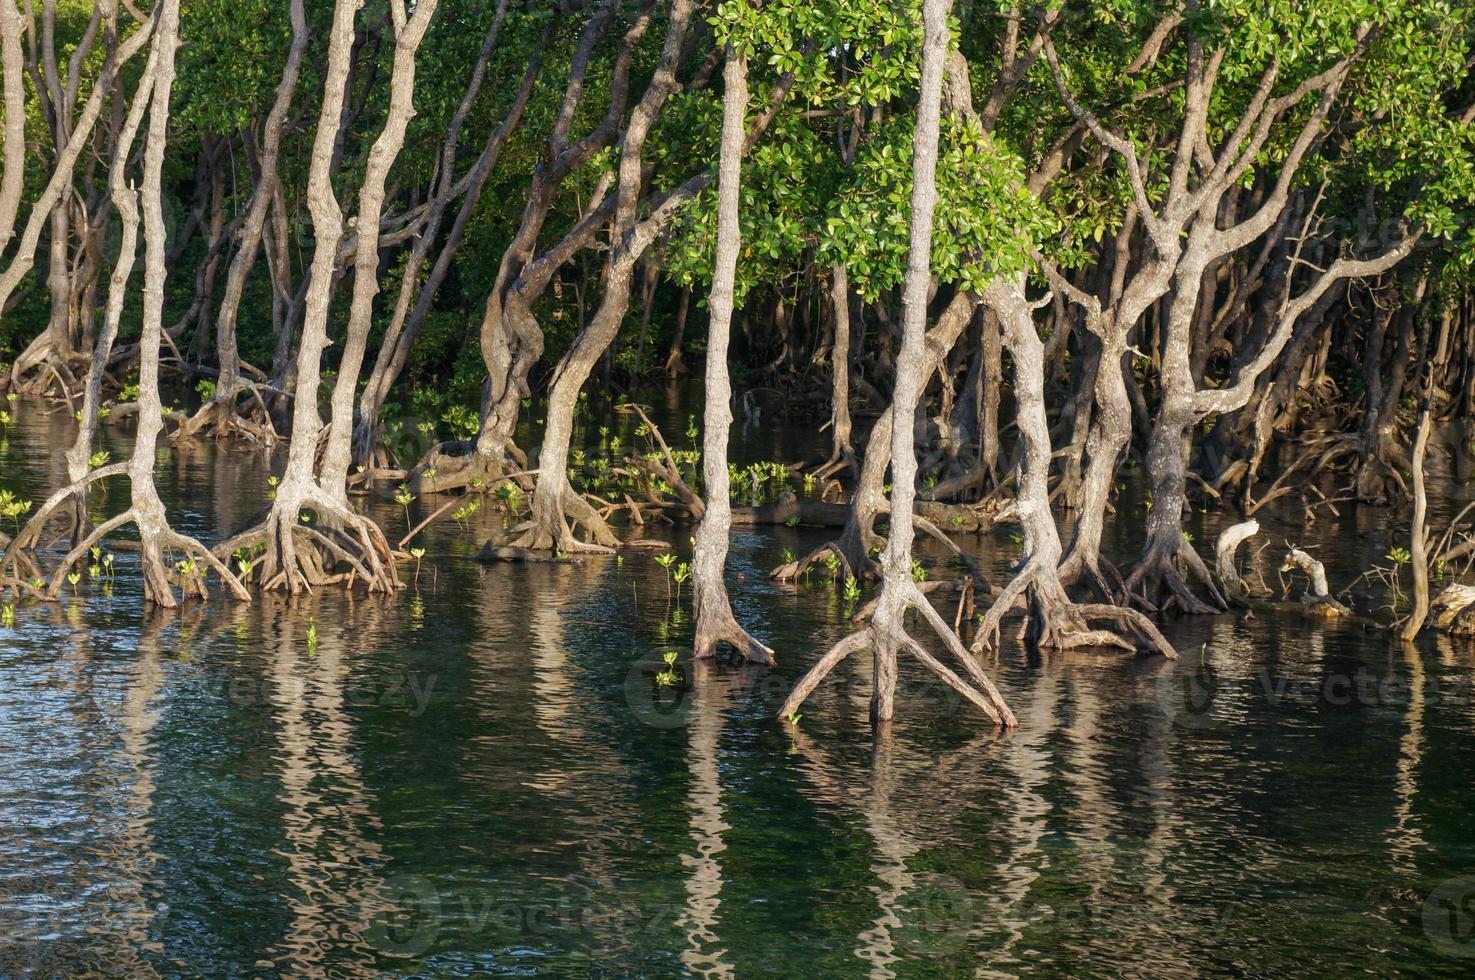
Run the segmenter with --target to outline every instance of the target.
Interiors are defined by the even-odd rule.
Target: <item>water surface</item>
[[[324,595],[194,604],[174,613],[145,613],[131,557],[122,552],[112,586],[84,579],[56,605],[22,605],[0,637],[0,974],[279,975],[1127,976],[1470,975],[1475,862],[1472,649],[1437,641],[1404,648],[1360,626],[1265,614],[1202,619],[1170,628],[1181,664],[1115,655],[1029,656],[1009,642],[990,666],[1021,724],[1002,736],[922,673],[905,665],[894,731],[874,740],[866,723],[870,663],[847,663],[806,705],[796,734],[772,720],[790,684],[848,628],[844,606],[819,575],[799,589],[771,585],[765,570],[825,539],[823,531],[784,527],[734,535],[731,587],[740,618],[778,650],[777,670],[692,664],[688,608],[648,554],[559,566],[479,566],[473,553],[501,518],[486,512],[471,526],[437,525],[411,589],[390,600]],[[270,459],[207,445],[159,453],[159,483],[177,529],[213,540],[242,524],[263,501]],[[1285,539],[1320,545],[1335,588],[1346,584],[1404,535],[1391,512],[1345,506],[1306,529],[1299,504],[1267,517],[1259,568],[1272,584]],[[62,481],[66,418],[26,403],[0,447],[0,484],[38,500]],[[1006,530],[964,543],[1000,581],[1017,550]],[[762,424],[738,435],[743,460],[803,453]],[[1129,555],[1138,520],[1124,501],[1112,546]],[[674,689],[653,683],[662,653],[682,650]],[[391,501],[366,502],[397,538],[407,518]],[[92,497],[99,516],[126,507],[126,483]],[[1462,491],[1446,484],[1434,506],[1436,524]],[[686,556],[690,528],[658,529]],[[129,434],[107,435],[114,460],[127,456]],[[1212,541],[1214,521],[1196,517],[1191,533]],[[947,569],[941,552],[921,546],[936,575]]]

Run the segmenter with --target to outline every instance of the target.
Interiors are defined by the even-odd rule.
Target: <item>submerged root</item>
[[[699,589],[694,601],[697,623],[693,646],[695,656],[698,660],[715,658],[719,645],[726,643],[746,661],[773,667],[776,663],[773,650],[757,640],[738,623],[725,596],[720,599],[705,599]]]
[[[43,589],[44,585],[39,569],[30,555],[21,550],[12,554],[12,539],[0,531],[0,552],[4,552],[4,568],[9,571],[0,571],[0,593],[9,592],[13,598],[17,598],[24,592],[38,598],[44,597]]]
[[[998,726],[1008,728],[1017,727],[1016,718],[978,662],[913,582],[905,582],[891,598],[886,596],[865,628],[839,641],[800,679],[778,713],[781,719],[792,717],[807,698],[831,671],[850,655],[871,649],[877,659],[876,670],[877,685],[872,702],[872,722],[878,725],[890,721],[895,679],[895,661],[899,651],[906,650],[951,688],[976,706]],[[917,610],[969,676],[970,680],[965,680],[935,657],[907,633],[904,622],[905,612],[910,609]]]

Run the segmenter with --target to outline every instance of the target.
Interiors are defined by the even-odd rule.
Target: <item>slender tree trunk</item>
[[[834,336],[830,357],[831,367],[831,411],[832,449],[830,463],[854,466],[854,448],[852,442],[852,420],[849,403],[850,333],[850,291],[847,271],[841,263],[831,266],[831,302]]]
[[[838,540],[821,546],[802,559],[775,569],[770,575],[781,580],[791,580],[800,576],[808,566],[832,553],[839,558],[847,574],[861,581],[871,570],[870,552],[882,541],[874,530],[876,519],[886,509],[885,478],[890,463],[895,407],[892,403],[874,423],[868,438],[856,487],[850,501],[846,523]],[[979,300],[972,294],[964,291],[956,293],[924,340],[924,373],[921,384],[924,389],[936,372],[942,368],[949,354],[970,321]]]
[[[50,221],[53,211],[70,191],[76,163],[87,145],[105,99],[112,92],[119,70],[150,41],[152,26],[137,29],[105,59],[103,70],[95,81],[80,114],[66,125],[66,138],[43,190],[34,203],[9,264],[0,275],[0,309],[4,309],[16,288],[32,269],[44,222]],[[59,358],[64,351],[63,340],[50,328],[39,336],[16,358],[11,370],[12,387],[20,387],[26,374],[43,362]],[[105,24],[116,24],[117,0],[97,0],[94,17]],[[80,64],[68,84],[80,84]],[[54,102],[49,110],[60,113],[66,107],[60,102]]]
[[[682,351],[686,323],[688,317],[691,293],[690,289],[682,289],[676,316],[675,330],[665,364],[667,375],[674,379],[686,370],[682,360]]]
[[[656,290],[659,279],[659,267],[653,262],[648,262],[643,266],[641,281],[641,316],[633,369],[632,382],[641,378],[644,372],[644,360],[652,317]]]
[[[117,258],[110,275],[103,327],[97,338],[79,413],[78,433],[67,455],[68,480],[75,485],[83,482],[91,468],[92,448],[99,422],[98,414],[103,379],[122,315],[128,282],[135,266],[140,218],[137,193],[126,180],[127,163],[144,114],[150,102],[157,69],[157,47],[150,54],[126,118],[117,138],[109,174],[111,199],[119,214],[120,228]],[[72,541],[75,547],[87,533],[86,486],[75,495]]]
[[[1107,581],[1100,567],[1103,560],[1100,551],[1108,502],[1111,497],[1118,464],[1131,439],[1132,410],[1124,378],[1125,336],[1113,325],[1100,336],[1101,350],[1093,382],[1094,403],[1091,424],[1085,443],[1085,467],[1076,522],[1069,552],[1061,568],[1060,578],[1067,586],[1085,576],[1106,601],[1112,600],[1119,588]]]
[[[359,400],[359,417],[354,438],[354,459],[366,467],[373,467],[378,433],[378,417],[395,381],[403,370],[415,340],[465,236],[466,228],[508,137],[519,124],[542,66],[541,52],[534,55],[525,72],[521,88],[506,116],[489,134],[482,153],[468,175],[461,207],[424,283],[417,289],[418,275],[437,238],[444,215],[457,190],[454,175],[457,145],[464,122],[481,88],[485,70],[505,19],[507,0],[500,0],[463,99],[449,125],[442,147],[441,174],[423,231],[415,242],[401,282],[399,293],[374,365]]]
[[[341,483],[326,491],[315,478],[314,461],[323,425],[318,404],[322,354],[328,342],[327,325],[337,254],[344,232],[344,218],[331,183],[335,152],[344,112],[355,34],[354,19],[364,0],[335,0],[320,112],[309,165],[307,203],[313,222],[315,246],[302,308],[302,334],[298,352],[287,462],[265,523],[216,546],[217,556],[266,548],[259,560],[260,572],[256,582],[264,590],[285,589],[293,595],[322,583],[363,581],[371,591],[392,591],[398,587],[391,555],[379,527],[347,508]],[[348,572],[336,572],[339,564],[347,564]],[[369,232],[364,241],[378,238]]]
[[[605,266],[603,295],[593,317],[556,368],[551,386],[529,527],[516,546],[536,550],[608,550],[619,543],[603,518],[571,488],[568,476],[568,456],[578,395],[602,353],[610,346],[629,307],[632,280],[636,264],[674,215],[674,193],[646,218],[638,219],[638,207],[644,182],[643,150],[646,138],[667,98],[677,90],[676,72],[681,60],[694,4],[689,0],[674,0],[660,62],[638,105],[633,109],[620,144],[611,248]],[[569,524],[569,516],[595,539],[591,545],[577,540]]]
[[[523,399],[532,395],[528,377],[543,353],[544,336],[531,307],[557,273],[608,219],[610,202],[602,200],[608,185],[602,185],[580,222],[555,245],[539,255],[538,238],[563,182],[571,173],[614,142],[628,98],[630,68],[636,45],[649,26],[651,9],[643,9],[626,30],[612,71],[610,104],[603,121],[580,140],[572,141],[570,132],[586,89],[585,77],[595,46],[611,26],[619,0],[606,0],[588,20],[570,63],[564,95],[547,141],[546,160],[534,170],[521,220],[503,254],[480,324],[479,345],[488,376],[483,388],[480,429],[471,444],[441,445],[432,448],[412,472],[410,486],[418,493],[434,493],[478,484],[492,487],[511,467],[525,460],[513,441]]]
[[[237,235],[236,250],[228,269],[224,294],[216,318],[216,345],[219,370],[214,397],[180,432],[186,435],[195,434],[212,421],[218,427],[229,427],[234,422],[236,399],[242,387],[241,366],[237,340],[237,323],[243,291],[256,260],[269,210],[280,182],[278,161],[281,141],[309,38],[302,0],[291,0],[290,13],[293,35],[274,100],[263,126],[257,181]]]
[[[412,113],[417,54],[439,0],[417,0],[413,14],[407,16],[402,0],[389,0],[397,34],[388,113],[383,129],[371,148],[358,199],[358,244],[346,340],[331,401],[331,418],[320,478],[323,491],[347,509],[346,481],[351,459],[354,397],[372,323],[373,300],[378,290],[379,245],[378,234],[388,173],[403,147],[406,129]]]
[[[1052,451],[1045,400],[1045,351],[1034,324],[1024,290],[1024,275],[1017,272],[990,285],[985,300],[1000,319],[1003,339],[1015,366],[1014,393],[1017,406],[1016,420],[1022,445],[1014,512],[1023,530],[1023,553],[1020,570],[985,615],[974,643],[975,652],[997,644],[1000,621],[1018,602],[1024,602],[1028,611],[1027,642],[1034,646],[1055,649],[1075,647],[1114,647],[1131,650],[1135,645],[1114,632],[1088,629],[1089,619],[1106,619],[1132,629],[1163,656],[1176,659],[1176,652],[1141,613],[1111,605],[1078,605],[1071,601],[1060,578],[1061,543],[1051,510],[1048,480]]]
[[[893,480],[890,504],[892,529],[882,561],[884,572],[882,591],[868,627],[838,643],[798,683],[783,706],[780,717],[790,717],[823,677],[848,655],[869,648],[874,652],[871,718],[874,728],[885,728],[894,716],[898,653],[904,648],[998,724],[1013,728],[1016,719],[980,667],[912,579],[913,504],[915,500],[916,462],[913,426],[899,423],[892,427],[891,452]],[[898,360],[892,410],[894,419],[914,419],[928,374],[925,333],[927,296],[931,285],[930,265],[933,211],[937,200],[936,177],[942,83],[949,39],[947,0],[923,0],[924,35],[920,87],[913,143],[909,257],[903,292],[903,340]],[[907,634],[904,618],[910,608],[920,612],[969,673],[973,685],[961,679]]]
[[[179,0],[161,0],[156,40],[157,60],[147,135],[141,192],[145,253],[137,428],[129,470],[132,507],[140,533],[145,599],[164,606],[175,606],[164,549],[171,529],[153,480],[158,433],[163,429],[158,373],[164,299],[166,234],[162,206],[162,171],[167,142],[167,127],[178,36]],[[180,575],[185,592],[200,591],[199,576]]]
[[[4,254],[13,236],[24,187],[25,148],[25,104],[24,65],[22,47],[23,22],[14,0],[0,0],[0,68],[3,72],[4,122],[3,147],[3,167],[0,171],[0,254]]]
[[[693,602],[695,609],[695,653],[698,658],[714,658],[718,644],[728,642],[748,660],[773,665],[773,652],[751,636],[735,619],[725,585],[725,568],[731,525],[731,507],[728,468],[728,441],[732,418],[727,359],[734,298],[735,273],[741,242],[739,207],[742,157],[746,130],[745,118],[748,96],[746,55],[729,45],[724,73],[724,106],[718,177],[718,226],[712,285],[709,297],[709,326],[706,356],[703,450],[704,513],[697,531],[693,565]]]
[[[145,277],[142,302],[137,428],[132,456],[126,466],[130,482],[130,509],[99,526],[75,545],[62,561],[51,582],[50,596],[57,596],[69,568],[108,533],[130,521],[138,528],[145,601],[170,608],[176,604],[169,562],[176,553],[185,555],[172,569],[186,595],[206,595],[205,571],[213,567],[227,586],[240,598],[249,598],[235,577],[198,542],[172,531],[153,479],[158,434],[164,426],[158,384],[159,350],[163,335],[164,288],[167,271],[161,185],[176,49],[178,45],[179,0],[161,0],[156,7],[153,64],[146,74],[153,77],[141,196],[145,249]],[[44,521],[44,511],[82,489],[74,484],[52,497],[33,520],[33,525]],[[117,472],[118,467],[101,467],[87,478],[94,479]],[[131,209],[132,201],[120,195],[120,206]]]

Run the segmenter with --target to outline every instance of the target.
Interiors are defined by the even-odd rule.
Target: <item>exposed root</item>
[[[608,524],[595,508],[578,493],[565,486],[560,496],[558,506],[541,508],[535,496],[532,518],[527,522],[513,529],[512,535],[521,535],[508,542],[511,547],[534,551],[573,554],[577,553],[610,554],[621,545]],[[586,542],[575,537],[574,526],[583,527],[592,540]]]
[[[891,699],[896,680],[895,664],[898,651],[905,649],[951,688],[980,709],[997,725],[1006,728],[1017,727],[1016,718],[976,659],[913,583],[907,582],[898,589],[899,594],[884,597],[876,613],[865,628],[844,638],[827,652],[796,685],[780,709],[779,718],[792,717],[812,692],[835,667],[850,655],[871,648],[876,658],[876,688],[872,702],[872,721],[877,725],[886,723],[891,718]],[[905,631],[904,616],[908,609],[916,609],[964,668],[972,682],[965,680],[937,659]]]
[[[1409,488],[1400,471],[1399,464],[1410,465],[1407,460],[1389,460],[1385,452],[1380,450],[1366,455],[1359,469],[1355,483],[1356,498],[1361,502],[1376,505],[1386,505],[1392,500],[1408,496]]]
[[[440,443],[432,447],[410,471],[407,482],[413,492],[421,496],[492,485],[514,471],[526,471],[525,459],[514,459],[507,455],[479,452],[474,443],[457,441]],[[532,488],[531,482],[523,478],[518,481],[525,491]],[[516,453],[515,447],[509,447],[509,453]]]
[[[1175,543],[1158,541],[1151,546],[1125,583],[1125,589],[1164,611],[1175,608],[1187,615],[1212,615],[1225,611],[1229,606],[1214,583],[1210,571],[1180,531]],[[1204,587],[1210,597],[1209,602],[1199,598],[1190,587],[1189,576]]]
[[[1069,588],[1083,582],[1102,602],[1113,605],[1129,605],[1135,602],[1147,612],[1155,612],[1156,608],[1140,597],[1128,592],[1120,572],[1112,562],[1099,554],[1087,555],[1073,550],[1067,555],[1058,572],[1061,584]]]
[[[237,383],[234,392],[228,397],[218,396],[202,406],[197,412],[179,425],[171,435],[171,440],[176,442],[186,439],[197,438],[212,427],[216,438],[238,436],[260,445],[270,446],[281,438],[274,425],[262,391],[278,396],[285,394],[267,385],[260,385],[242,380]],[[251,394],[255,407],[254,417],[242,416],[237,409],[234,401],[242,394]]]
[[[1016,576],[993,603],[980,624],[973,646],[974,653],[997,649],[1002,619],[1021,604],[1027,611],[1025,641],[1035,649],[1058,650],[1107,647],[1131,651],[1142,647],[1170,659],[1178,659],[1177,653],[1155,625],[1141,611],[1113,604],[1081,604],[1070,601],[1053,570],[1031,561]],[[1136,642],[1129,640],[1120,632],[1090,628],[1091,621],[1111,621],[1122,631],[1130,631],[1136,635]]]
[[[28,562],[33,578],[36,565],[25,553],[36,550],[46,526],[56,512],[63,504],[74,503],[83,497],[87,488],[94,482],[127,472],[129,463],[121,462],[96,468],[82,478],[54,492],[38,509],[12,540],[7,541],[4,557],[0,561],[0,577],[16,575],[22,561]],[[75,510],[69,510],[73,523],[72,533],[76,532]]]
[[[832,479],[842,472],[847,470],[854,474],[858,475],[861,470],[860,460],[853,452],[848,450],[835,450],[828,459],[812,471],[816,480],[823,481]]]
[[[392,551],[380,526],[317,490],[282,497],[280,487],[277,504],[270,509],[264,522],[217,545],[213,554],[221,559],[240,554],[248,578],[254,574],[257,587],[263,591],[283,590],[295,595],[322,585],[342,583],[350,589],[360,582],[371,592],[391,593],[402,587],[397,575]]]
[[[737,621],[725,596],[719,601],[707,601],[698,589],[694,597],[697,628],[693,645],[695,657],[699,659],[715,659],[718,645],[726,643],[748,662],[772,666],[776,664],[773,650],[752,637]]]
[[[44,598],[44,584],[38,567],[30,555],[22,551],[17,551],[12,557],[11,548],[13,540],[7,535],[0,531],[0,549],[5,555],[4,567],[12,572],[0,571],[0,593],[10,592],[12,598],[18,598],[24,592],[38,598]]]
[[[870,530],[867,522],[853,521],[846,524],[839,540],[821,545],[802,558],[782,565],[770,572],[770,577],[778,581],[791,582],[802,578],[812,567],[833,557],[838,560],[837,571],[843,571],[841,578],[854,578],[859,581],[867,577],[879,577],[880,566],[870,555],[885,543],[885,539]]]
[[[69,366],[69,362],[76,362],[84,373],[90,362],[90,356],[80,352],[67,350],[55,340],[54,335],[48,330],[39,335],[15,360],[9,373],[10,387],[17,393],[47,396],[55,385],[64,399],[71,403],[71,390],[81,388],[81,383]]]
[[[172,530],[162,519],[162,505],[155,515],[135,506],[99,525],[64,557],[54,573],[46,594],[47,599],[56,600],[71,568],[85,557],[91,548],[122,526],[131,523],[138,528],[140,536],[139,551],[142,563],[146,601],[168,608],[178,605],[173,589],[176,585],[186,597],[208,598],[205,569],[198,564],[201,560],[218,574],[222,582],[239,600],[249,601],[250,597],[243,585],[215,555],[200,542]],[[180,553],[185,557],[170,563],[169,555]]]
[[[886,505],[879,506],[870,520],[854,517],[851,506],[799,498],[786,491],[775,504],[734,509],[734,523],[749,525],[772,524],[803,524],[844,528],[838,540],[819,546],[802,558],[777,567],[770,572],[770,577],[778,581],[796,581],[815,565],[833,555],[839,559],[845,575],[859,579],[879,576],[879,566],[869,556],[885,544],[886,539],[872,530],[874,518],[888,514]],[[913,511],[913,522],[917,528],[940,542],[982,582],[983,573],[974,560],[957,546],[945,532],[962,533],[976,532],[992,525],[995,515],[991,509],[919,501]]]
[[[1438,630],[1455,636],[1475,637],[1475,587],[1456,584],[1445,588],[1431,603],[1428,622]]]
[[[660,458],[648,459],[637,455],[627,458],[626,462],[652,474],[669,485],[676,496],[686,508],[691,520],[701,520],[705,512],[705,505],[701,497],[691,489],[660,430],[649,418],[640,405],[628,403],[617,407],[621,410],[632,411],[640,417],[660,450]]]
[[[996,471],[983,463],[978,461],[968,472],[938,482],[926,493],[929,499],[938,501],[951,499],[975,493],[983,493],[992,482],[995,489],[999,486]]]
[[[1300,571],[1309,578],[1308,588],[1301,598],[1302,609],[1307,616],[1317,618],[1338,618],[1352,615],[1351,611],[1331,595],[1323,564],[1301,549],[1293,547],[1288,551],[1281,567],[1280,572]]]
[[[1251,519],[1225,529],[1220,535],[1216,544],[1216,569],[1223,593],[1231,601],[1240,601],[1249,596],[1250,590],[1239,574],[1235,557],[1238,548],[1246,540],[1258,533],[1260,526],[1258,521]]]

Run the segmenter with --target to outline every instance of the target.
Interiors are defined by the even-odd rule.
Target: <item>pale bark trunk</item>
[[[634,267],[675,213],[672,195],[645,219],[638,219],[637,210],[645,178],[643,156],[645,140],[667,98],[677,90],[676,70],[680,62],[694,5],[690,0],[676,0],[672,6],[660,64],[629,120],[619,144],[619,163],[612,234],[613,245],[606,263],[604,291],[595,314],[556,368],[550,392],[529,529],[516,546],[538,550],[606,550],[619,544],[603,518],[573,490],[569,482],[567,462],[578,395],[596,363],[613,340],[629,306]],[[593,537],[593,544],[578,541],[569,524],[569,515]]]
[[[216,346],[219,371],[214,398],[183,430],[191,435],[212,420],[218,426],[229,425],[235,414],[236,398],[242,383],[240,359],[237,341],[237,322],[243,291],[257,257],[269,209],[280,181],[278,162],[281,141],[309,38],[302,0],[290,0],[290,14],[293,36],[272,106],[263,125],[257,180],[236,238],[236,251],[229,266],[223,295],[216,319]]]
[[[0,0],[0,68],[3,72],[4,115],[3,168],[0,172],[0,254],[4,254],[13,236],[24,187],[25,148],[25,103],[24,66],[21,42],[24,25],[14,0]]]
[[[293,37],[272,107],[264,123],[258,163],[258,186],[254,189],[227,278],[225,293],[217,318],[217,346],[220,371],[216,392],[218,418],[230,419],[234,414],[236,396],[241,383],[241,368],[237,340],[237,318],[243,290],[255,263],[271,208],[280,195],[279,153],[287,116],[290,110],[309,39],[302,0],[292,0],[290,9]],[[273,280],[272,297],[274,313],[282,298]],[[273,243],[269,241],[265,247],[269,267],[273,264]],[[279,246],[278,250],[285,261],[285,249]]]
[[[909,423],[892,426],[891,451],[893,482],[890,504],[892,528],[883,559],[883,588],[868,628],[841,641],[795,686],[779,714],[790,718],[814,687],[845,657],[868,647],[874,652],[871,721],[876,728],[885,728],[893,717],[898,653],[905,649],[1001,726],[1014,727],[1016,719],[974,658],[964,648],[912,579],[913,510],[917,469],[913,428]],[[942,83],[949,39],[947,0],[924,0],[921,80],[913,142],[909,259],[903,292],[903,341],[898,359],[892,409],[893,419],[914,419],[927,376],[926,305],[931,283],[930,267],[933,211],[937,201],[936,176]],[[904,619],[909,608],[920,612],[967,670],[974,686],[961,679],[907,634]]]
[[[874,531],[875,520],[885,507],[884,485],[886,473],[891,462],[894,404],[887,408],[872,426],[861,462],[857,485],[851,498],[845,527],[837,541],[821,546],[803,559],[775,569],[770,575],[781,580],[792,580],[802,574],[806,568],[832,553],[840,559],[847,573],[860,581],[870,570],[869,552],[881,541]],[[978,301],[972,293],[960,292],[955,295],[924,339],[924,372],[920,384],[923,389],[943,364],[969,322]]]
[[[447,132],[442,153],[442,176],[425,228],[415,243],[402,280],[399,294],[371,374],[360,397],[354,449],[355,459],[367,467],[373,467],[379,413],[408,359],[412,346],[465,236],[466,229],[506,140],[520,122],[543,63],[536,54],[525,72],[522,87],[503,121],[489,133],[485,146],[467,178],[463,201],[423,285],[416,289],[418,273],[428,257],[455,191],[454,170],[457,143],[463,123],[481,86],[486,65],[499,34],[506,9],[506,0],[501,0],[467,90]]]
[[[726,589],[725,568],[732,520],[728,467],[728,446],[732,397],[727,361],[734,296],[735,275],[741,240],[739,205],[746,108],[748,96],[746,55],[729,46],[724,74],[724,106],[718,177],[718,226],[712,285],[708,302],[710,314],[706,358],[703,447],[704,514],[697,531],[693,563],[693,603],[695,610],[695,653],[698,658],[714,657],[719,643],[728,642],[747,660],[773,665],[773,652],[750,635],[735,619]]]
[[[315,244],[308,284],[303,301],[302,334],[297,357],[291,433],[285,470],[275,490],[275,499],[264,524],[218,545],[215,553],[228,555],[240,548],[251,550],[265,543],[257,585],[264,590],[283,588],[294,594],[322,583],[362,580],[371,591],[392,591],[398,587],[390,550],[378,526],[348,509],[341,485],[324,490],[314,477],[314,460],[323,425],[318,406],[322,354],[328,342],[327,323],[338,249],[344,233],[344,220],[331,180],[351,65],[355,16],[364,0],[335,0],[321,106],[309,167],[307,202],[313,220]],[[333,570],[341,562],[350,568],[341,575]]]
[[[1427,550],[1427,499],[1424,468],[1426,451],[1431,425],[1431,409],[1426,400],[1421,410],[1417,431],[1412,450],[1412,490],[1413,502],[1410,535],[1410,561],[1414,582],[1414,594],[1409,617],[1401,627],[1400,636],[1404,641],[1413,641],[1422,628],[1429,609],[1429,568]]]
[[[137,193],[126,180],[127,162],[145,111],[151,99],[158,59],[156,49],[151,52],[115,146],[110,172],[110,197],[120,217],[118,255],[110,276],[102,329],[97,338],[86,386],[83,392],[77,437],[67,455],[68,480],[74,483],[83,480],[89,471],[93,440],[97,430],[102,381],[121,319],[128,282],[135,266],[137,240],[140,220]],[[85,519],[85,491],[77,497],[79,532]]]
[[[849,381],[851,326],[850,321],[850,290],[847,272],[843,264],[835,263],[831,269],[831,305],[834,336],[830,354],[831,370],[831,393],[832,463],[854,465],[854,448],[852,442],[852,418],[849,403]]]
[[[577,228],[541,257],[537,253],[538,239],[558,191],[568,175],[614,141],[626,101],[633,50],[649,24],[649,10],[637,16],[625,34],[614,67],[609,108],[603,120],[582,139],[571,143],[570,132],[585,91],[585,76],[595,46],[611,26],[618,0],[606,0],[587,23],[570,64],[568,83],[547,144],[547,160],[535,169],[520,224],[505,250],[487,301],[479,333],[480,348],[487,373],[479,431],[468,455],[454,456],[436,446],[414,470],[411,483],[418,493],[440,492],[478,482],[489,485],[521,457],[513,441],[522,399],[531,395],[528,377],[543,352],[543,334],[530,307],[560,267],[595,230],[594,207]]]
[[[166,234],[162,205],[162,170],[167,141],[167,128],[178,38],[179,0],[161,0],[155,44],[157,54],[141,190],[145,253],[145,273],[142,300],[137,427],[129,469],[132,509],[140,533],[145,599],[164,606],[175,606],[164,550],[170,532],[166,515],[153,480],[158,435],[163,426],[158,377],[164,299]],[[180,576],[185,591],[200,591],[199,576]]]
[[[378,290],[379,228],[389,171],[402,149],[408,122],[412,115],[417,53],[439,0],[418,0],[411,15],[407,17],[402,0],[391,0],[390,6],[396,25],[396,46],[391,79],[388,114],[383,129],[370,150],[363,181],[359,190],[357,226],[359,240],[346,340],[331,401],[331,418],[320,478],[322,489],[347,508],[346,482],[351,459],[354,396],[372,323],[373,299]]]
[[[1016,421],[1022,443],[1014,513],[1023,530],[1023,552],[1020,571],[995,601],[981,622],[974,645],[975,652],[997,645],[999,627],[1004,616],[1019,602],[1026,606],[1029,619],[1025,639],[1032,646],[1055,649],[1074,647],[1113,647],[1130,650],[1135,646],[1114,632],[1089,629],[1089,619],[1106,619],[1132,629],[1165,658],[1176,658],[1176,652],[1141,613],[1111,605],[1085,605],[1072,603],[1060,578],[1061,543],[1050,505],[1049,476],[1052,451],[1045,400],[1045,351],[1034,324],[1024,290],[1024,275],[1017,273],[994,282],[984,298],[1000,319],[1004,343],[1012,356],[1015,370],[1014,391],[1017,408]]]
[[[42,229],[69,189],[76,164],[87,144],[106,97],[112,91],[119,70],[150,41],[151,27],[145,26],[137,30],[118,46],[116,54],[105,62],[104,69],[94,83],[81,112],[68,127],[67,142],[59,154],[46,184],[31,210],[10,263],[0,275],[0,310],[4,307],[19,284],[32,269]],[[58,339],[49,328],[17,357],[11,371],[11,384],[17,386],[28,371],[56,354]],[[98,0],[95,15],[108,24],[116,19],[116,0]],[[80,84],[80,73],[74,70],[72,81]],[[53,105],[51,111],[60,111],[61,105]]]

